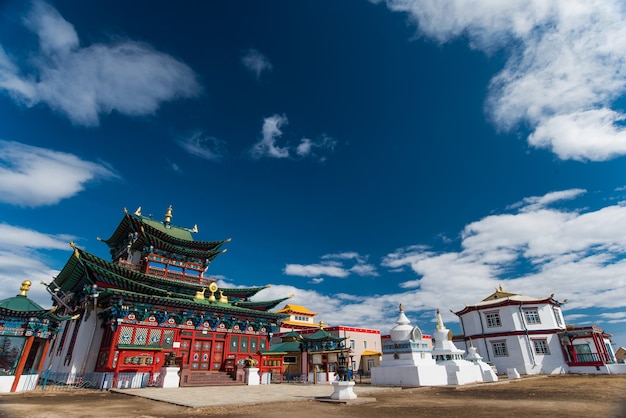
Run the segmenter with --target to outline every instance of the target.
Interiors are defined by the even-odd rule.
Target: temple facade
[[[459,318],[464,335],[454,338],[458,344],[464,344],[466,349],[472,344],[484,359],[495,366],[501,375],[513,370],[521,374],[593,373],[626,373],[626,367],[617,363],[610,340],[611,336],[597,326],[579,327],[566,325],[562,315],[561,305],[567,301],[560,302],[552,295],[542,298],[538,298],[507,292],[500,286],[496,291],[475,305],[467,305],[461,310],[455,313]]]
[[[270,349],[270,335],[278,329],[280,321],[288,316],[268,311],[288,298],[270,301],[251,301],[250,297],[266,287],[238,288],[219,288],[214,278],[204,276],[212,261],[226,250],[221,247],[231,240],[209,241],[194,240],[192,234],[197,233],[197,227],[183,228],[172,224],[172,209],[170,205],[162,222],[142,215],[140,208],[133,214],[126,212],[112,236],[102,240],[110,249],[111,262],[72,245],[75,251],[57,277],[47,287],[58,313],[65,315],[80,315],[79,319],[65,323],[49,350],[46,379],[69,382],[77,377],[90,380],[95,387],[137,387],[159,384],[161,369],[166,365],[180,367],[180,386],[197,386],[223,383],[225,379],[237,379],[237,372],[244,364],[255,363],[263,367],[262,354]]]

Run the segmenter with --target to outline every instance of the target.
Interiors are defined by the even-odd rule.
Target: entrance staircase
[[[183,367],[181,374],[180,387],[187,387],[210,386],[221,386],[244,385],[244,382],[235,380],[229,373],[218,371],[191,371],[191,369]]]

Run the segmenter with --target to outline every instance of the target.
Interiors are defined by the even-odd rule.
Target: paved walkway
[[[250,386],[220,386],[198,387],[125,389],[110,389],[114,392],[134,396],[144,397],[148,399],[162,401],[182,406],[197,408],[220,405],[247,404],[294,401],[329,397],[334,392],[331,384],[291,384],[283,383],[277,384]],[[357,402],[359,397],[363,397],[363,401],[381,391],[387,391],[402,390],[397,387],[384,387],[356,384],[353,391],[357,396]]]

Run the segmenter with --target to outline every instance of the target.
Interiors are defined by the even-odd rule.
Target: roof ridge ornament
[[[20,293],[17,295],[26,297],[29,290],[32,284],[32,282],[28,280],[24,280],[26,281],[23,281],[20,288]]]
[[[167,228],[171,223],[172,213],[172,205],[170,204],[164,216],[164,223]]]

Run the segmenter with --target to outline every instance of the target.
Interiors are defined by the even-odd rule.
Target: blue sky
[[[43,305],[51,305],[39,280],[50,281],[71,255],[68,241],[107,259],[107,247],[96,239],[109,237],[128,207],[161,219],[171,203],[176,226],[199,226],[198,240],[233,239],[207,272],[225,286],[273,285],[257,297],[271,299],[296,294],[290,302],[308,307],[328,324],[390,329],[402,302],[411,321],[428,334],[434,329],[435,310],[440,307],[449,328],[460,330],[453,312],[484,299],[500,285],[510,292],[569,301],[563,307],[568,324],[601,326],[614,335],[615,344],[626,346],[626,175],[625,168],[626,10],[620,1],[424,1],[182,2],[148,1],[26,2],[13,0],[0,4],[0,278],[0,298],[16,295],[23,279],[36,283],[29,295]]]

